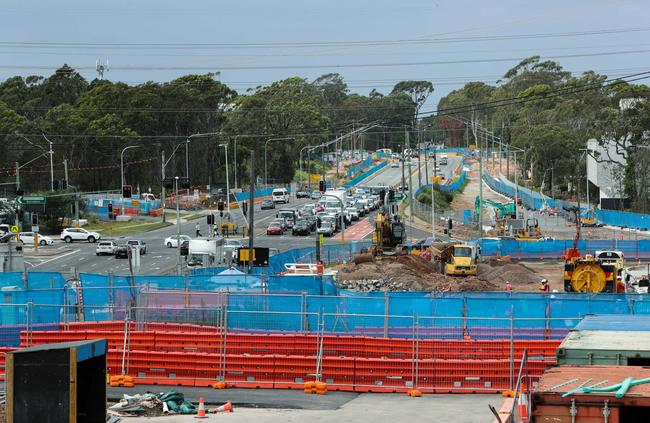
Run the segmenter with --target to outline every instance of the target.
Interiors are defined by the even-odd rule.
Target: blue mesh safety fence
[[[381,163],[360,174],[347,182],[343,184],[343,187],[348,188],[352,187],[358,184],[370,176],[374,174],[385,167],[389,163],[386,161],[382,161]]]
[[[358,164],[354,166],[352,166],[346,170],[346,174],[347,178],[352,177],[360,172],[361,172],[373,164],[373,160],[372,156],[369,156]]]
[[[485,257],[498,255],[507,256],[518,259],[538,259],[559,258],[563,257],[567,249],[573,247],[573,240],[554,240],[550,239],[532,242],[505,238],[484,238],[477,241],[481,249],[481,255]],[[638,240],[580,240],[577,246],[581,254],[592,254],[600,250],[611,250],[622,251],[625,257],[629,259],[635,258],[650,258],[650,240],[646,239]]]
[[[484,172],[484,179],[489,186],[494,190],[504,195],[514,199],[516,195],[521,198],[523,203],[530,208],[539,209],[546,205],[560,209],[575,207],[578,203],[561,200],[555,200],[545,195],[520,186],[517,194],[517,186],[502,175],[494,177]],[[650,214],[645,214],[628,212],[616,210],[593,210],[598,223],[606,225],[645,230],[650,229]],[[586,205],[581,206],[583,216],[587,209]]]

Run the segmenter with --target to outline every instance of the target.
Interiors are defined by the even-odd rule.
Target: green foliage
[[[434,200],[435,206],[437,210],[441,210],[448,209],[454,197],[454,194],[447,191],[445,191],[434,185]],[[431,203],[431,188],[427,189],[423,189],[416,199],[421,203],[428,205],[432,204]]]

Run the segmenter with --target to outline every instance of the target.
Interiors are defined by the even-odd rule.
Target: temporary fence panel
[[[343,187],[348,188],[355,186],[362,182],[363,180],[376,173],[387,165],[389,163],[386,161],[382,161],[382,162],[366,171],[367,172],[362,173],[349,181],[343,184]]]
[[[0,287],[9,287],[14,286],[18,288],[25,288],[24,273],[20,272],[0,272]]]

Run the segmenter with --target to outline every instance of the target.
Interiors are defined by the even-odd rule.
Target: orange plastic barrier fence
[[[140,384],[208,386],[215,382],[225,366],[225,381],[230,387],[303,389],[305,383],[314,380],[317,362],[318,338],[313,335],[279,334],[251,334],[227,333],[225,340],[217,328],[197,325],[152,323],[142,326],[147,330],[136,330],[137,324],[129,327],[128,373]],[[455,340],[435,339],[417,340],[417,360],[413,360],[415,342],[410,339],[378,338],[345,336],[324,336],[323,343],[322,380],[332,390],[344,390],[364,392],[406,392],[414,387],[413,380],[417,378],[416,387],[423,392],[498,392],[509,388],[511,364],[509,359],[511,346],[510,340]],[[31,345],[78,340],[104,338],[108,340],[107,366],[109,374],[121,374],[124,339],[124,322],[70,323],[69,330],[49,331],[33,331],[30,335]],[[518,340],[512,344],[516,358],[527,348],[530,357],[527,372],[534,377],[540,377],[547,366],[555,363],[555,351],[560,341],[540,341]],[[21,335],[21,346],[27,346],[27,336],[24,331]],[[518,369],[520,364],[516,359],[512,368]],[[4,360],[4,351],[0,348],[0,360]],[[225,362],[222,353],[226,346]]]

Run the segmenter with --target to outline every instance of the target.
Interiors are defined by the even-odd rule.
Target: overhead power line
[[[545,38],[558,38],[605,35],[645,32],[650,31],[650,27],[635,27],[631,28],[605,29],[586,31],[578,31],[522,34],[469,36],[455,37],[441,36],[384,40],[329,41],[301,42],[261,42],[239,43],[111,43],[89,42],[44,42],[6,41],[0,42],[0,46],[27,48],[92,48],[149,49],[184,49],[199,48],[206,49],[229,48],[295,48],[377,46],[415,44],[435,44],[514,40],[521,40]]]

